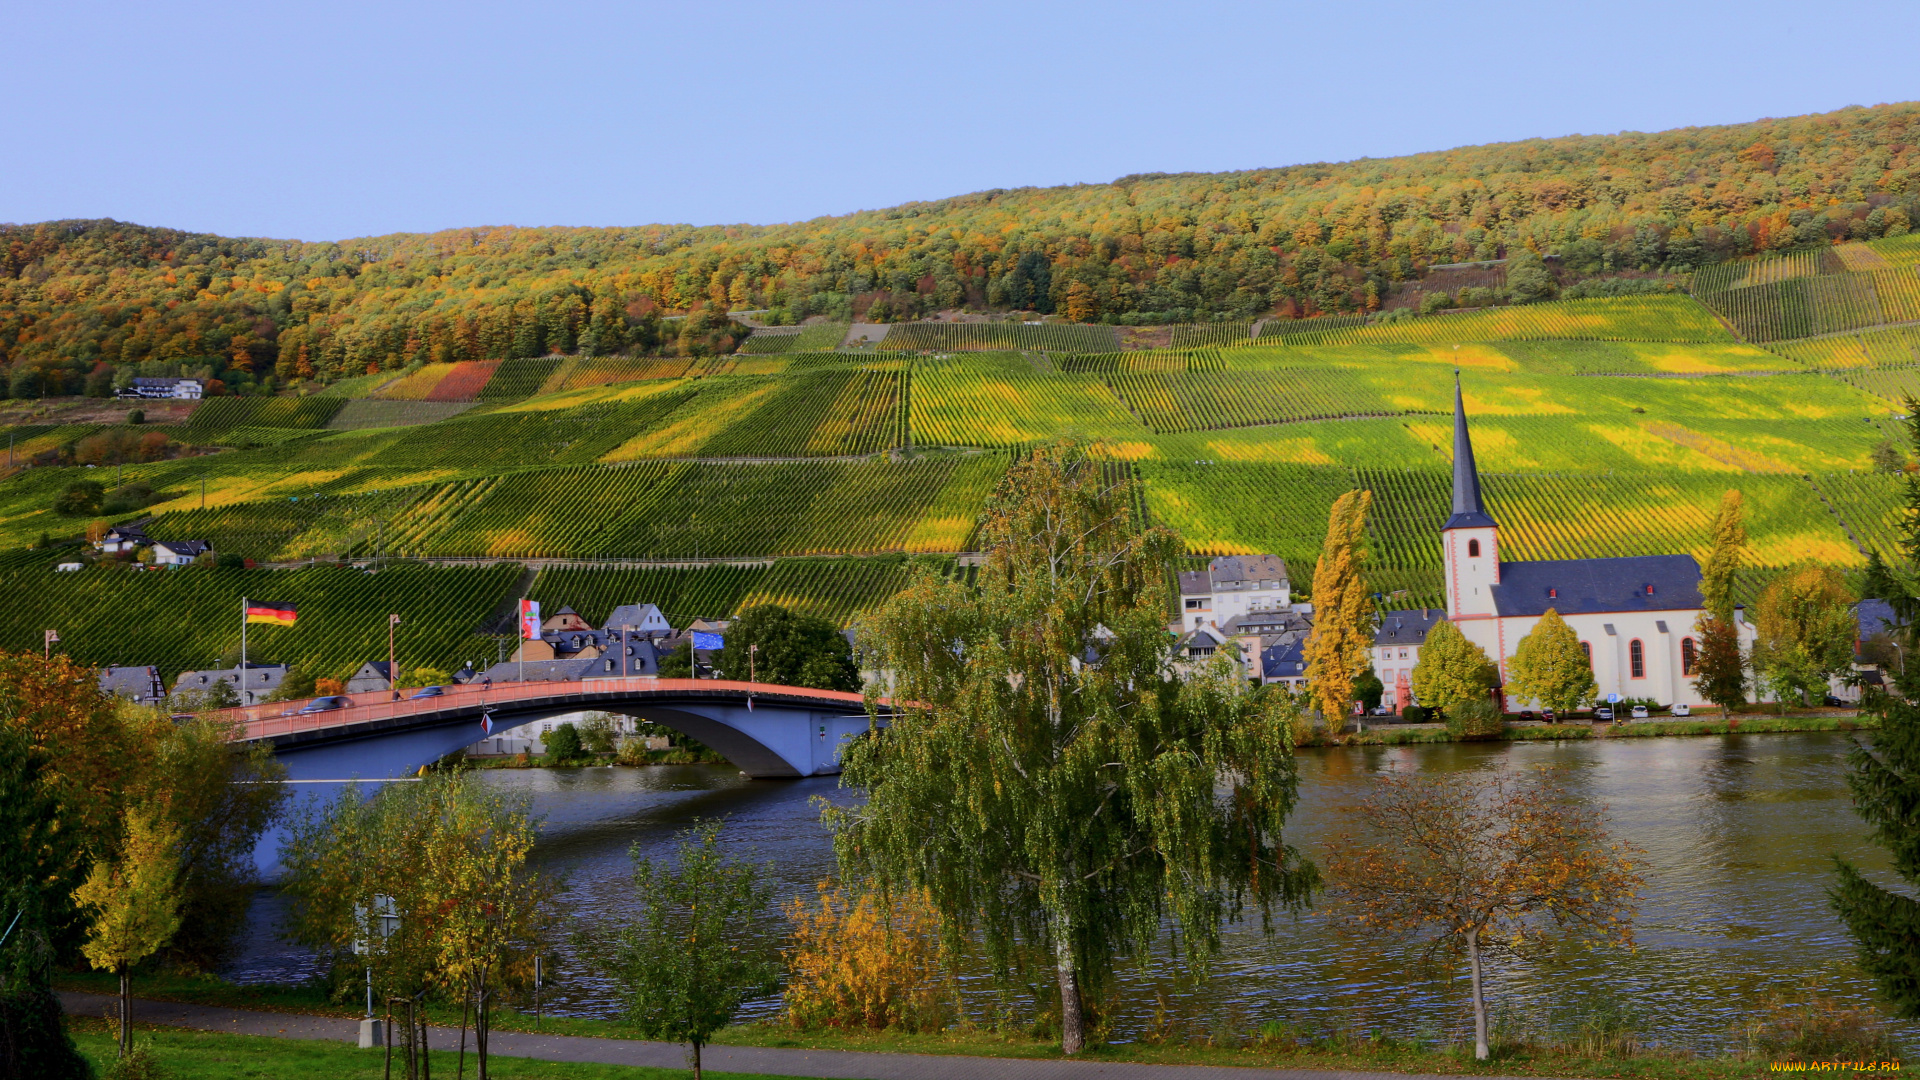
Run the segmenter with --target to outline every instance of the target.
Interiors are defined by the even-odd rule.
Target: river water
[[[1813,733],[1305,750],[1301,754],[1301,798],[1288,840],[1315,859],[1378,773],[1392,769],[1438,772],[1556,765],[1574,795],[1606,811],[1616,832],[1648,852],[1636,950],[1564,952],[1544,961],[1494,963],[1488,993],[1507,1025],[1538,1030],[1564,1026],[1603,1000],[1632,1011],[1653,1042],[1710,1051],[1726,1046],[1730,1028],[1765,992],[1810,987],[1844,1002],[1870,1002],[1872,989],[1851,965],[1851,943],[1826,902],[1834,854],[1856,861],[1882,882],[1890,881],[1883,852],[1867,844],[1843,783],[1849,735]],[[485,782],[527,792],[547,824],[537,858],[545,869],[565,876],[560,908],[571,925],[604,925],[626,909],[630,848],[652,856],[671,852],[681,831],[699,818],[725,818],[724,839],[737,854],[769,863],[780,897],[808,896],[836,865],[814,799],[849,800],[833,777],[781,782],[749,780],[724,765],[484,771]],[[1458,971],[1423,972],[1403,946],[1331,932],[1323,913],[1281,919],[1270,938],[1254,924],[1231,927],[1212,978],[1200,986],[1182,985],[1180,963],[1165,952],[1123,965],[1112,1007],[1112,1032],[1122,1040],[1147,1030],[1160,1007],[1199,1026],[1249,1031],[1272,1019],[1308,1028],[1356,1028],[1412,1037],[1457,1033],[1466,1025],[1466,982]],[[278,898],[263,890],[231,976],[244,982],[300,978],[311,966],[274,937]],[[558,944],[563,978],[545,994],[551,1009],[579,1015],[610,1015],[618,1010],[610,989]],[[1910,1046],[1920,1041],[1917,1024],[1900,1032]],[[750,1010],[764,1016],[778,1004],[769,999]],[[770,915],[766,932],[777,932],[783,921]]]

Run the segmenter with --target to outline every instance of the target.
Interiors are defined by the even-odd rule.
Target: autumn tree
[[[1747,537],[1743,521],[1743,495],[1738,489],[1731,489],[1724,493],[1713,527],[1713,544],[1702,578],[1703,609],[1694,626],[1699,639],[1695,662],[1696,670],[1695,685],[1703,697],[1721,707],[1724,715],[1747,700],[1747,666],[1740,644],[1733,591]]]
[[[1762,672],[1783,707],[1790,693],[1809,706],[1824,698],[1830,676],[1848,669],[1857,635],[1857,622],[1852,606],[1856,599],[1837,569],[1808,563],[1783,573],[1769,584],[1757,604],[1756,619],[1759,636],[1754,648],[1754,667]]]
[[[846,746],[842,783],[867,793],[863,804],[825,810],[843,869],[898,894],[925,888],[952,944],[977,934],[998,971],[1037,965],[1055,982],[1063,1050],[1078,1054],[1087,1038],[1086,1000],[1100,992],[1118,955],[1147,948],[1164,928],[1179,932],[1194,970],[1203,971],[1217,949],[1220,923],[1251,903],[1264,914],[1305,901],[1313,872],[1282,839],[1296,796],[1289,695],[1253,695],[1225,654],[1185,681],[1174,672],[1164,620],[1173,600],[1167,566],[1182,549],[1176,535],[1136,518],[1134,481],[1063,444],[1039,448],[1009,471],[991,500],[981,527],[986,559],[974,588],[924,568],[866,624],[863,640],[896,681],[889,724]]]
[[[1411,678],[1411,689],[1421,705],[1431,708],[1446,709],[1461,703],[1485,699],[1492,688],[1498,684],[1498,672],[1484,651],[1468,639],[1451,620],[1439,619],[1430,628],[1422,645]]]
[[[123,1059],[132,1052],[130,969],[166,945],[180,924],[179,829],[152,807],[133,807],[126,815],[123,839],[113,856],[98,858],[74,898],[89,914],[90,926],[82,952],[96,969],[115,972],[119,982],[119,1054]]]
[[[940,1031],[952,1017],[945,984],[939,919],[923,890],[893,897],[865,887],[850,896],[842,886],[820,882],[817,907],[795,897],[783,910],[792,924],[791,947],[785,950],[790,976],[782,994],[787,1020],[795,1028],[897,1028],[923,1032]]]
[[[754,942],[752,927],[771,908],[772,896],[761,867],[727,858],[719,849],[719,822],[701,823],[682,837],[674,867],[646,858],[637,844],[632,848],[634,893],[639,909],[634,922],[614,933],[588,937],[591,955],[621,989],[626,1016],[642,1037],[688,1044],[694,1080],[702,1076],[701,1052],[713,1033],[731,1021],[745,999],[774,991],[778,967],[770,950]]]
[[[1506,690],[1510,697],[1537,701],[1545,708],[1564,713],[1581,708],[1594,699],[1597,689],[1590,661],[1577,636],[1555,609],[1549,608],[1533,629],[1520,641],[1510,662]]]
[[[1372,492],[1358,489],[1340,496],[1331,508],[1327,533],[1313,579],[1314,626],[1305,646],[1307,683],[1330,734],[1341,732],[1353,701],[1355,679],[1368,668],[1374,621],[1372,602],[1363,574],[1366,561],[1365,523]]]
[[[1426,939],[1428,956],[1465,954],[1470,973],[1476,1059],[1489,1057],[1482,957],[1496,950],[1526,955],[1549,937],[1562,936],[1630,946],[1637,888],[1643,883],[1635,868],[1636,849],[1611,839],[1600,814],[1577,805],[1570,794],[1544,775],[1521,777],[1504,772],[1492,774],[1386,774],[1359,809],[1364,832],[1340,834],[1328,847],[1328,878],[1339,925],[1368,933]]]
[[[0,906],[13,924],[0,945],[0,1076],[54,1080],[81,1080],[93,1074],[66,1030],[62,1009],[50,983],[59,929],[54,921],[68,904],[56,870],[69,864],[68,852],[81,838],[61,831],[62,812],[43,779],[46,765],[19,733],[0,725],[0,833],[8,842],[0,846]]]

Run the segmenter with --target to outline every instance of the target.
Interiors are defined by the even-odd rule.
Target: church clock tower
[[[1500,556],[1497,523],[1485,512],[1465,414],[1457,369],[1454,429],[1452,512],[1442,529],[1442,537],[1447,609],[1450,618],[1490,617],[1496,614],[1491,588],[1500,581]]]

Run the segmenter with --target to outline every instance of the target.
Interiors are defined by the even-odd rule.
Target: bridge
[[[221,715],[245,724],[238,740],[270,743],[292,780],[310,783],[409,776],[449,753],[526,724],[570,712],[597,711],[626,715],[662,725],[707,745],[752,778],[792,778],[838,773],[842,741],[869,729],[864,697],[857,693],[735,681],[612,676],[587,680],[455,686],[432,698],[391,700],[391,692],[357,695],[358,703],[334,711],[297,715],[310,701],[279,702],[226,710]]]

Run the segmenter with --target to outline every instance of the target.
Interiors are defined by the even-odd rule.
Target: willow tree
[[[1283,828],[1298,791],[1290,738],[1291,696],[1252,694],[1226,655],[1185,681],[1174,672],[1166,626],[1173,600],[1169,563],[1181,550],[1176,535],[1138,520],[1133,481],[1064,444],[1042,448],[1009,471],[990,503],[982,529],[986,559],[974,588],[924,569],[864,627],[863,643],[894,680],[892,721],[846,748],[843,783],[868,794],[859,807],[826,809],[843,868],[895,891],[926,889],[953,946],[977,932],[999,971],[1040,968],[1056,982],[1063,1051],[1084,1048],[1087,998],[1100,990],[1118,957],[1150,946],[1164,926],[1177,929],[1198,972],[1217,950],[1219,925],[1255,906],[1263,915],[1306,902],[1315,870],[1283,843]]]
[[[1316,568],[1312,591],[1315,625],[1305,647],[1307,683],[1330,733],[1339,733],[1354,697],[1355,680],[1368,666],[1373,633],[1373,607],[1363,572],[1365,561],[1365,520],[1371,501],[1371,491],[1355,490],[1338,497],[1330,511],[1328,530]]]

